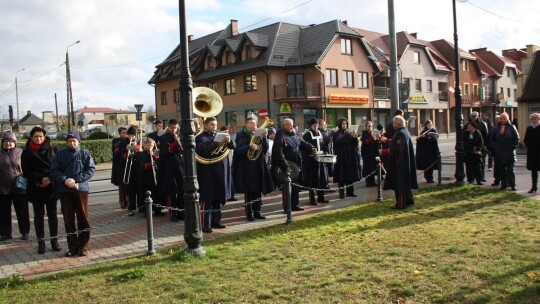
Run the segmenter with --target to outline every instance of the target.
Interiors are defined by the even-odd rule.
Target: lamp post
[[[69,52],[68,54],[69,47],[79,43],[81,42],[79,40],[67,46],[66,51],[66,78],[67,98],[67,102],[68,124],[68,131],[71,131],[71,127],[75,128],[75,119],[73,105],[72,91],[71,82],[70,72],[69,57]]]
[[[20,135],[21,131],[21,129],[19,117],[19,110],[18,93],[18,88],[17,73],[25,70],[25,68],[23,68],[19,70],[15,73],[15,77],[16,95],[16,104],[17,116],[16,114],[18,130],[18,135]]]
[[[462,100],[460,82],[460,56],[458,44],[457,22],[456,13],[456,0],[452,0],[453,10],[454,43],[455,79],[455,113],[456,135],[456,144],[455,149],[456,161],[455,176],[456,180],[455,185],[465,185],[464,179],[465,177],[464,168],[464,157],[465,155],[463,137],[463,125]],[[457,0],[463,3],[469,0]]]
[[[184,238],[187,245],[186,251],[192,255],[202,257],[207,253],[202,245],[201,247],[202,236],[200,220],[200,212],[197,177],[196,175],[195,152],[195,128],[193,120],[192,89],[193,89],[192,80],[189,67],[189,58],[188,43],[186,27],[186,17],[185,0],[179,0],[179,15],[181,59],[181,69],[179,82],[180,102],[181,141],[184,151],[184,187],[183,185],[185,208],[185,221]]]

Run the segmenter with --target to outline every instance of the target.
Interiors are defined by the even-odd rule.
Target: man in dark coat
[[[519,135],[516,129],[509,121],[509,117],[507,113],[504,112],[500,114],[498,125],[494,127],[490,146],[492,147],[496,168],[500,178],[501,184],[500,190],[503,190],[510,186],[513,191],[516,191],[514,165],[516,161],[516,151],[519,141]]]
[[[463,140],[464,138],[465,157],[466,173],[468,183],[472,184],[476,180],[477,185],[482,185],[481,158],[481,152],[484,146],[481,134],[477,128],[477,124],[473,122],[469,122],[466,126],[464,133]]]
[[[144,200],[145,200],[144,182],[143,178],[144,168],[144,164],[142,164],[140,158],[143,151],[143,142],[137,142],[137,140],[141,141],[142,137],[137,139],[137,128],[132,126],[128,129],[127,134],[129,140],[128,144],[124,146],[125,141],[121,146],[121,149],[123,153],[123,157],[126,161],[127,170],[126,177],[129,200],[129,205],[128,210],[130,211],[130,215],[133,216],[136,209],[141,213],[145,213],[146,211]]]
[[[233,178],[236,191],[241,192],[245,194],[245,209],[247,220],[252,222],[256,219],[263,219],[267,218],[261,212],[261,193],[265,195],[275,190],[275,188],[267,165],[265,156],[269,148],[269,144],[266,131],[262,133],[261,138],[262,151],[260,156],[255,159],[248,158],[248,151],[254,151],[260,147],[256,144],[251,142],[252,134],[257,128],[257,121],[255,117],[251,116],[246,120],[246,126],[236,135],[236,146],[233,156]]]
[[[530,115],[531,125],[527,127],[524,139],[524,143],[527,148],[527,161],[526,165],[527,169],[531,171],[532,186],[528,193],[534,193],[537,191],[538,173],[540,169],[540,128],[538,128],[540,125],[540,113],[534,113]]]
[[[389,159],[389,163],[387,167],[387,175],[383,189],[394,189],[396,198],[395,209],[404,209],[411,205],[414,205],[414,198],[412,193],[412,189],[418,189],[416,170],[416,166],[413,143],[409,133],[405,126],[405,119],[399,115],[393,118],[393,129],[396,131],[392,139],[384,137],[380,140],[389,143],[389,149],[381,149],[380,155],[390,155]]]
[[[396,131],[394,130],[393,125],[393,121],[389,121],[391,122],[389,123],[384,131],[384,137],[389,138],[387,139],[392,139]],[[387,166],[389,161],[389,156],[387,155],[381,155],[381,160],[383,164],[383,166]],[[397,109],[394,113],[394,117],[396,116],[400,116],[404,117],[404,111],[400,109]],[[389,144],[382,142],[381,143],[382,149],[388,149],[389,145]]]
[[[184,210],[183,189],[183,158],[182,154],[183,150],[177,133],[178,129],[178,122],[175,118],[168,121],[168,126],[165,133],[160,138],[160,153],[158,163],[158,194],[163,196],[166,200],[168,205],[180,209]],[[171,221],[176,222],[184,218],[184,211],[171,211]]]
[[[272,172],[275,174],[278,167],[285,172],[292,172],[287,162],[288,161],[295,163],[300,169],[302,160],[301,151],[316,153],[316,148],[302,139],[299,135],[297,135],[293,128],[293,120],[288,118],[287,118],[282,121],[280,130],[276,133],[272,153]],[[291,201],[292,211],[302,211],[305,209],[299,206],[299,188],[296,186],[292,186],[291,195]],[[285,195],[283,195],[283,206],[285,209]]]
[[[371,174],[377,169],[376,157],[380,156],[378,152],[379,148],[379,136],[374,136],[373,129],[373,124],[370,120],[365,123],[365,128],[362,132],[361,139],[360,137],[361,145],[361,154],[363,161],[363,169],[362,174],[366,179],[366,187],[373,187],[378,185],[375,181],[375,174]]]
[[[433,171],[438,168],[438,156],[440,152],[438,144],[438,134],[437,129],[433,128],[433,124],[431,120],[427,120],[424,125],[424,128],[416,139],[417,143],[416,147],[416,158],[417,170],[424,170],[424,176],[428,184],[429,183],[434,183]]]
[[[118,130],[119,137],[112,139],[112,160],[111,179],[111,183],[118,187],[119,199],[120,208],[124,209],[128,207],[128,199],[127,195],[128,193],[126,185],[123,182],[123,178],[125,171],[125,167],[126,163],[123,157],[122,148],[125,148],[129,142],[129,140],[127,137],[127,128],[121,126]]]
[[[226,227],[221,224],[221,207],[228,199],[232,197],[233,185],[230,162],[229,164],[228,153],[235,148],[235,144],[227,132],[222,141],[215,141],[217,129],[217,119],[214,117],[207,117],[204,122],[204,131],[195,137],[196,143],[195,151],[199,158],[209,162],[210,163],[202,163],[200,159],[197,162],[197,176],[199,185],[200,201],[204,203],[203,209],[204,211],[202,231],[206,233],[213,232],[211,227],[221,229]],[[222,157],[225,152],[227,155],[221,160],[216,160],[216,158]]]
[[[338,184],[341,189],[339,190],[340,198],[345,198],[345,195],[351,197],[355,197],[353,183],[359,181],[361,178],[361,167],[359,161],[359,140],[355,130],[349,132],[349,123],[347,119],[343,118],[339,118],[337,121],[338,130],[333,133],[333,137],[332,139],[334,152],[337,157],[337,161],[334,166],[334,173],[333,178]],[[347,186],[346,191],[341,187],[344,187]]]
[[[328,189],[328,183],[329,181],[328,176],[327,163],[322,163],[316,160],[316,158],[312,155],[310,150],[310,153],[303,153],[303,185],[307,187],[319,189]],[[322,134],[318,129],[319,125],[319,119],[314,118],[309,121],[310,127],[303,135],[303,139],[307,142],[316,147],[318,152],[323,152],[324,142],[324,138]],[[324,198],[325,191],[321,190],[317,191],[317,201],[315,201],[315,190],[309,190],[310,205],[316,205],[319,203],[329,203],[329,201]]]
[[[481,133],[484,146],[482,148],[481,162],[480,166],[481,166],[482,181],[486,181],[485,178],[485,162],[486,158],[489,139],[489,133],[487,125],[483,120],[479,118],[479,114],[477,111],[473,111],[472,113],[471,111],[469,122],[473,122],[477,125],[477,130]]]

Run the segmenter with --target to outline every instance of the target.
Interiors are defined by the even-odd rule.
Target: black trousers
[[[497,171],[499,175],[501,183],[501,187],[515,187],[516,185],[515,180],[514,163],[496,163]]]
[[[28,204],[26,200],[26,194],[9,194],[5,195],[0,195],[0,236],[12,236],[11,206],[13,205],[16,213],[19,229],[20,234],[28,234],[30,229],[30,225],[29,212]]]
[[[291,208],[293,209],[299,207],[299,194],[300,190],[299,187],[293,185],[292,187],[291,185]],[[286,201],[284,185],[283,184],[282,193],[282,206],[285,211],[287,211],[286,205]]]
[[[245,193],[245,199],[246,207],[245,205],[246,216],[253,215],[254,213],[256,214],[260,214],[261,210],[261,203],[262,203],[260,199],[261,197],[261,192],[249,192],[249,191]]]
[[[351,185],[350,186],[346,187],[346,191],[342,190],[340,190],[340,195],[350,195],[354,194],[354,190],[353,181],[345,181],[341,182],[338,182],[338,187],[343,187],[347,185]]]
[[[50,235],[52,237],[58,236],[58,229],[57,206],[57,201],[56,197],[44,196],[46,197],[39,197],[33,202],[32,202],[34,214],[34,224],[37,238],[40,239],[44,238],[45,234],[44,227],[44,222],[45,210],[47,213],[48,223]]]
[[[481,168],[481,155],[471,154],[465,157],[466,172],[467,180],[469,183],[473,183],[475,181],[477,182],[481,182],[483,178]]]
[[[221,224],[222,211],[221,210],[222,203],[224,203],[224,201],[214,201],[208,202],[204,201],[204,206],[203,227],[204,227],[208,228],[212,226],[216,226]]]

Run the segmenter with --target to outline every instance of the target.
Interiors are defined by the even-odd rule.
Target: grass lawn
[[[458,187],[445,186],[422,190],[416,194],[416,206],[405,211],[392,210],[393,201],[363,204],[297,221],[292,226],[280,225],[203,242],[208,254],[200,260],[184,254],[182,248],[159,253],[153,257],[143,257],[96,265],[23,281],[15,277],[0,282],[0,302],[7,303],[297,303],[540,303],[540,201],[525,198],[510,191],[499,191],[471,186]]]

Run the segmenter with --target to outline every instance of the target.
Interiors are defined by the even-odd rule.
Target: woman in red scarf
[[[50,140],[46,135],[46,131],[40,127],[35,127],[30,131],[31,138],[29,139],[23,152],[21,161],[25,177],[28,179],[27,186],[27,198],[33,204],[35,229],[38,240],[38,253],[42,255],[46,251],[44,235],[44,215],[46,208],[51,239],[51,246],[53,251],[60,251],[57,238],[58,230],[57,207],[57,198],[50,175],[50,165],[56,151],[50,144]]]

